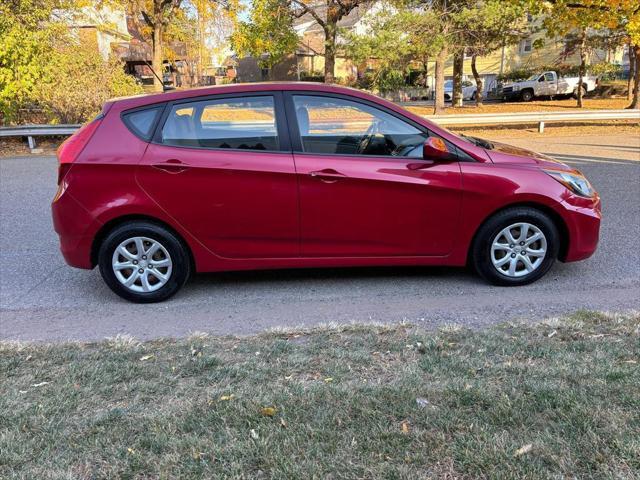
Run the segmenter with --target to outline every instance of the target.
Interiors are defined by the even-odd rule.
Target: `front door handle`
[[[345,175],[333,169],[327,168],[329,169],[325,169],[318,171],[312,171],[309,175],[314,178],[316,178],[326,183],[335,183],[339,179],[345,177]]]
[[[160,163],[152,164],[152,167],[170,173],[175,174],[180,173],[188,169],[189,165],[177,159],[171,159]]]

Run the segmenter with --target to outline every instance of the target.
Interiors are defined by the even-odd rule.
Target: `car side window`
[[[279,148],[274,102],[273,96],[255,96],[257,97],[232,98],[209,100],[173,105],[162,129],[162,144],[200,148],[215,148],[261,150],[273,151]]]
[[[546,81],[553,81],[554,79],[554,77],[552,73],[545,73],[545,77]]]
[[[389,156],[397,156],[422,158],[422,146],[429,135],[406,122],[386,112],[362,103],[339,98],[320,96],[294,95],[293,100],[303,151],[308,153]]]

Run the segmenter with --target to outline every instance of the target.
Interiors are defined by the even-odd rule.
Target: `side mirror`
[[[430,137],[423,143],[423,157],[425,160],[440,161],[449,161],[453,159],[453,155],[449,151],[445,142],[441,138],[435,137]]]

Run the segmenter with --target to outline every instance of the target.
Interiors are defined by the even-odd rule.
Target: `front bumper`
[[[588,199],[572,196],[571,198],[564,201],[565,212],[564,219],[568,229],[569,239],[565,255],[561,260],[567,262],[579,261],[591,257],[596,250],[598,245],[601,220],[601,202],[598,196],[594,199]]]

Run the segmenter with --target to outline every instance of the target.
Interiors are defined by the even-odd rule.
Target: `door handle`
[[[188,169],[189,165],[177,159],[171,159],[160,163],[152,164],[152,167],[170,173],[175,174],[180,173]]]
[[[325,169],[318,171],[313,171],[308,174],[312,177],[317,178],[326,183],[335,183],[339,179],[345,177],[345,175],[333,169],[327,168],[329,169]]]

